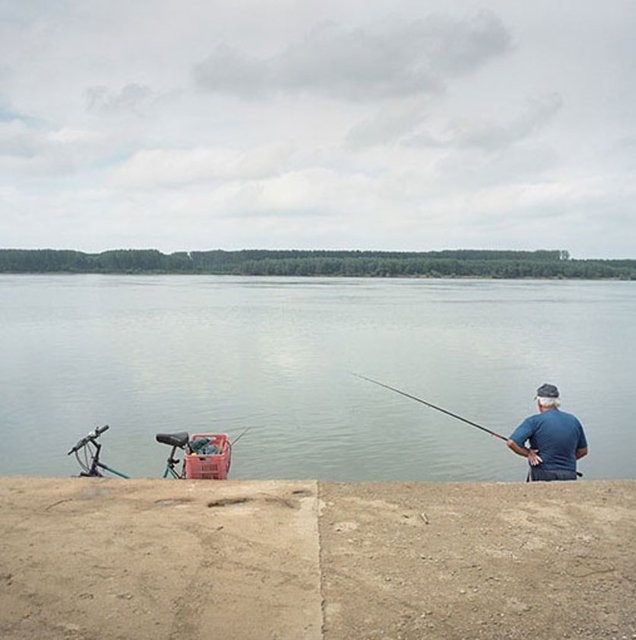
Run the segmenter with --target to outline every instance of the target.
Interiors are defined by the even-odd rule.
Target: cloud
[[[16,119],[11,120],[0,121],[0,156],[10,156],[29,157],[34,155],[40,147],[38,140],[28,126],[22,120]]]
[[[18,118],[0,122],[0,166],[7,177],[50,176],[58,177],[63,174],[72,173],[78,167],[98,159],[111,142],[101,132],[79,128],[65,127],[58,129],[51,129],[41,122],[35,121],[31,122]]]
[[[330,216],[345,212],[353,206],[360,207],[366,199],[364,194],[375,188],[370,180],[362,174],[341,174],[325,168],[309,168],[299,171],[293,171],[261,183],[258,193],[251,205],[258,211],[274,213],[278,215],[292,213],[306,215]]]
[[[51,132],[47,135],[47,139],[55,143],[66,144],[90,144],[103,139],[103,135],[101,133],[94,131],[68,127],[65,127]]]
[[[561,109],[563,105],[563,100],[559,94],[554,93],[539,98],[535,98],[528,101],[524,110],[519,114],[506,120],[505,115],[495,120],[489,119],[467,119],[463,122],[453,123],[450,128],[451,132],[450,139],[446,142],[461,147],[478,147],[484,149],[493,149],[506,147],[535,133],[547,124]]]
[[[194,67],[194,75],[197,85],[209,91],[247,97],[288,93],[306,93],[353,101],[362,101],[423,94],[435,94],[443,90],[448,79],[473,72],[489,60],[510,51],[511,39],[503,24],[494,13],[483,11],[468,18],[458,19],[437,15],[413,21],[394,21],[390,24],[364,28],[346,29],[331,23],[323,24],[308,32],[304,39],[290,45],[278,55],[265,59],[259,59],[226,44],[219,45],[212,55]]]
[[[346,135],[345,142],[351,149],[358,150],[363,148],[397,143],[407,134],[411,134],[419,128],[422,122],[426,117],[425,104],[400,101],[383,107],[373,116],[353,126]]]
[[[24,25],[35,19],[41,20],[46,16],[56,13],[59,9],[54,5],[57,3],[52,3],[47,0],[31,0],[28,2],[14,2],[11,0],[0,0],[0,11],[2,15],[2,19],[5,24]]]
[[[118,91],[114,91],[105,86],[100,85],[88,87],[85,91],[86,105],[88,110],[107,114],[110,113],[133,112],[143,105],[148,103],[153,94],[152,90],[143,84],[129,83],[124,86]]]
[[[211,182],[222,180],[252,180],[278,174],[282,169],[286,160],[293,151],[289,145],[275,144],[245,151],[229,148],[204,148],[167,150],[163,149],[141,150],[111,172],[111,183],[121,187],[136,188],[171,187],[203,181]]]
[[[529,99],[517,114],[506,113],[503,107],[499,113],[488,114],[482,111],[476,114],[468,112],[460,117],[448,117],[432,116],[432,111],[423,104],[394,104],[381,109],[375,116],[352,127],[347,136],[347,143],[354,149],[387,144],[400,144],[413,147],[446,148],[479,148],[486,151],[502,149],[536,134],[551,121],[563,107],[562,97],[557,92]]]

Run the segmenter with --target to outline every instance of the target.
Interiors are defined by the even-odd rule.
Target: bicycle
[[[230,468],[232,444],[225,434],[196,434],[191,437],[188,432],[179,432],[175,433],[158,433],[155,437],[156,441],[171,447],[162,478],[186,479],[226,479]],[[81,470],[79,477],[104,477],[104,471],[128,480],[130,476],[107,465],[100,458],[102,444],[97,441],[102,434],[109,429],[109,424],[97,428],[79,441],[66,455],[74,454]],[[175,457],[178,449],[184,452],[183,461]],[[248,431],[249,427],[236,438],[234,443]],[[181,462],[181,469],[177,468]],[[79,455],[83,453],[83,458]]]

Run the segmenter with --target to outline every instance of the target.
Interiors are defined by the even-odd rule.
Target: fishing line
[[[356,373],[352,373],[354,376],[372,383],[387,389],[411,399],[443,413],[481,430],[507,442],[508,438],[487,428],[461,416],[429,402],[391,386],[365,376]]]

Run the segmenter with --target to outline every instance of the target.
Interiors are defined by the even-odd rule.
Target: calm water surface
[[[0,275],[0,469],[3,474],[72,475],[77,469],[67,450],[93,427],[108,423],[112,429],[103,436],[105,461],[135,476],[159,476],[168,450],[153,440],[156,431],[227,432],[232,439],[251,428],[235,445],[231,474],[233,478],[311,478],[341,480],[522,480],[526,464],[507,450],[505,443],[463,423],[350,375],[352,371],[383,381],[506,435],[527,415],[534,412],[534,391],[542,382],[553,382],[561,388],[564,409],[576,413],[585,425],[591,453],[579,466],[587,478],[636,478],[633,380],[636,327],[636,282],[614,282],[263,278],[196,276],[44,276]]]

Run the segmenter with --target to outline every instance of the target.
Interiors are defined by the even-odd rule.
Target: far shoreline
[[[127,249],[88,253],[72,250],[0,249],[0,273],[22,274],[205,275],[348,278],[409,279],[564,280],[636,280],[636,259],[573,259],[566,250],[513,251],[509,250],[449,250],[421,252],[338,250],[250,250],[228,251],[218,249],[206,251],[183,251],[167,254],[154,249]]]
[[[517,277],[444,275],[350,275],[317,274],[309,275],[283,274],[278,275],[268,274],[257,274],[200,272],[192,273],[161,271],[106,271],[102,272],[90,271],[81,272],[71,271],[41,271],[37,272],[23,271],[0,271],[0,276],[8,275],[13,276],[115,276],[132,277],[136,276],[153,277],[169,276],[190,277],[203,277],[207,276],[236,278],[302,279],[313,280],[321,279],[338,280],[350,279],[355,280],[405,280],[478,281],[517,282],[636,282],[636,277],[608,277],[524,276]]]

